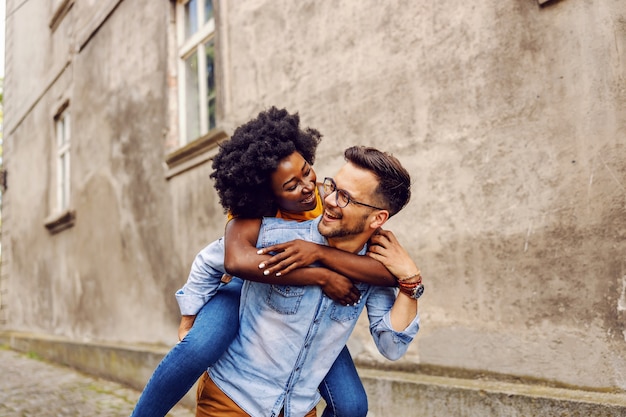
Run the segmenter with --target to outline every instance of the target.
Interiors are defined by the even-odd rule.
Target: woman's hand
[[[256,253],[261,254],[277,253],[270,258],[259,265],[259,268],[264,270],[265,275],[275,274],[275,276],[279,276],[284,275],[297,268],[309,266],[320,259],[319,251],[321,250],[320,245],[302,240],[299,239],[288,242],[274,245],[261,249]]]
[[[312,264],[321,260],[324,247],[314,243],[298,239],[292,241],[280,244],[269,246],[258,250],[258,254],[276,253],[259,265],[259,269],[264,269],[264,275],[276,274],[274,276],[283,276],[297,268],[307,267]],[[326,268],[314,268],[324,277],[320,279],[319,284],[323,292],[334,301],[342,305],[352,305],[358,303],[361,297],[360,292],[350,279],[338,273]]]
[[[359,302],[361,298],[361,294],[357,287],[353,284],[351,280],[344,276],[326,268],[315,268],[317,269],[326,271],[328,275],[324,284],[321,284],[322,291],[330,298],[334,301],[342,305],[353,305]]]
[[[196,317],[195,315],[187,315],[181,317],[181,321],[179,325],[178,334],[178,338],[181,342],[188,333],[192,327]]]
[[[397,279],[401,280],[407,277],[418,276],[420,271],[406,250],[400,244],[394,234],[390,231],[379,229],[370,239],[367,255],[381,262]]]

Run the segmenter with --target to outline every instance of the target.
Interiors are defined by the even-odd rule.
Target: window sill
[[[69,228],[74,226],[76,217],[76,213],[75,210],[69,209],[60,213],[54,214],[50,216],[45,220],[44,225],[48,230],[50,234],[55,234]]]
[[[205,135],[195,140],[167,155],[165,160],[168,170],[166,174],[166,179],[169,179],[186,171],[204,163],[212,159],[217,152],[218,144],[229,136],[222,130],[214,129]]]

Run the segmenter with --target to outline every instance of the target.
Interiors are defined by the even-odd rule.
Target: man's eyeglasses
[[[323,188],[325,195],[330,195],[336,191],[336,203],[339,208],[344,208],[350,203],[356,204],[368,207],[373,209],[380,210],[385,210],[385,209],[374,206],[354,200],[347,191],[341,189],[337,189],[336,184],[332,178],[326,177],[323,183]]]

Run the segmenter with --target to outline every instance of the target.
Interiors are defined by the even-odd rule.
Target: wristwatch
[[[420,282],[415,286],[411,288],[407,288],[402,286],[399,286],[399,290],[405,294],[406,295],[413,299],[418,299],[423,295],[424,291],[424,285]]]

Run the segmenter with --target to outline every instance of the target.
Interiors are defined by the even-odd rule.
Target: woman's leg
[[[242,281],[234,278],[230,283],[220,288],[214,297],[209,300],[199,312],[190,331],[181,342],[174,346],[158,365],[143,391],[131,416],[136,417],[154,417],[165,416],[171,409],[189,390],[207,368],[216,362],[219,357],[223,354],[234,338],[238,330],[239,303]]]
[[[327,405],[321,417],[366,417],[368,408],[367,396],[352,359],[347,347],[344,347],[333,365],[319,387],[319,390]]]

